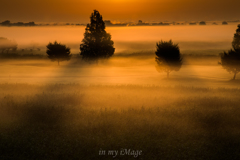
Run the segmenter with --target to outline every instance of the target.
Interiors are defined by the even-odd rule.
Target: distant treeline
[[[35,22],[31,22],[25,23],[22,22],[12,23],[8,20],[5,21],[1,23],[0,24],[3,26],[35,26],[36,25]]]
[[[204,21],[196,22],[151,22],[153,23],[146,22],[141,21],[143,20],[138,20],[138,22],[136,23],[129,23],[131,22],[125,23],[113,23],[112,21],[108,20],[104,20],[105,25],[109,27],[113,27],[130,26],[160,26],[177,25],[205,25],[208,23]],[[0,26],[84,26],[87,24],[73,23],[51,23],[53,24],[48,23],[42,24],[44,23],[37,24],[34,22],[30,22],[26,23],[22,22],[12,23],[8,20],[7,20],[0,23]],[[228,22],[226,21],[224,21],[220,23],[223,25],[228,25]],[[218,23],[214,22],[210,23],[213,25],[218,25]],[[239,20],[237,21],[228,21],[231,22],[239,22]]]
[[[22,22],[12,23],[8,20],[5,21],[1,22],[3,23],[0,23],[1,26],[51,26],[66,25],[76,25],[80,26],[85,24],[78,24],[70,23],[60,24],[56,23],[52,24],[46,23],[48,24],[37,24],[34,22],[30,22],[26,23]]]

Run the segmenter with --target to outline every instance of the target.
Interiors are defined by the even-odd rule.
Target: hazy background
[[[231,48],[231,42],[236,29],[238,23],[231,23],[228,25],[210,25],[202,26],[196,25],[192,26],[188,25],[157,26],[153,26],[139,27],[140,26],[132,27],[107,27],[106,31],[111,34],[114,45],[116,49],[116,53],[124,51],[132,52],[134,50],[155,50],[156,42],[163,40],[166,41],[172,39],[174,43],[178,43],[180,47],[180,50],[197,50],[212,49],[225,50]],[[67,45],[71,47],[72,53],[79,53],[79,47],[82,40],[85,30],[85,26],[50,26],[48,27],[1,27],[0,33],[1,37],[5,37],[11,40],[15,40],[18,44],[18,48],[21,49],[32,47],[39,47],[46,50],[46,45],[50,42],[57,41]]]

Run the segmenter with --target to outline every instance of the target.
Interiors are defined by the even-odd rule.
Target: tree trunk
[[[59,59],[58,61],[58,66],[59,64]]]
[[[233,79],[234,81],[236,79],[236,75],[238,73],[235,71]]]

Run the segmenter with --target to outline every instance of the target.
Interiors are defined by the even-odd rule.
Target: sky
[[[102,15],[104,20],[110,20],[114,22],[136,22],[141,19],[145,22],[180,21],[212,21],[235,20],[240,20],[240,0],[166,0],[0,0],[0,21],[10,20],[12,22],[28,22],[32,21],[37,22],[52,22],[87,23],[89,22],[89,18],[94,9],[98,10]]]

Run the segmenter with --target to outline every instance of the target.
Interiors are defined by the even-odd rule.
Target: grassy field
[[[79,47],[86,27],[1,27],[1,36],[17,42],[19,48],[15,51],[5,51],[0,54],[0,160],[23,160],[30,159],[43,160],[71,159],[92,160],[111,159],[178,160],[236,160],[240,159],[240,117],[240,85],[239,74],[234,82],[231,75],[219,65],[220,58],[219,54],[230,49],[232,40],[237,24],[227,25],[188,26],[178,25],[174,26],[128,27],[107,27],[107,32],[111,33],[116,53],[107,61],[100,61],[94,64],[90,64],[81,60],[79,56]],[[170,78],[166,78],[166,73],[157,73],[155,58],[156,42],[170,40],[179,44],[183,60],[183,65],[179,71],[170,73]],[[60,66],[48,58],[46,52],[46,45],[56,40],[71,48],[72,60],[60,62]]]
[[[239,100],[240,89],[236,88],[216,88],[176,86],[172,87],[156,86],[130,85],[91,85],[69,84],[55,84],[43,85],[19,83],[13,84],[0,84],[0,118],[0,159],[100,159],[143,159],[232,159],[240,159],[240,140],[239,136],[240,130],[239,124],[240,120],[239,116],[240,112],[240,98]],[[125,149],[130,149],[129,156],[122,152]],[[111,149],[119,152],[117,154],[110,154]],[[141,155],[137,155],[137,151],[141,151]]]
[[[77,54],[73,55],[71,60],[62,62],[58,65],[47,58],[46,55],[35,52],[27,54],[11,54],[1,57],[0,66],[1,73],[0,78],[0,160],[19,159],[23,160],[28,159],[84,159],[88,160],[101,159],[147,159],[151,160],[178,159],[224,159],[240,159],[240,129],[239,125],[240,103],[240,86],[239,79],[231,80],[232,75],[226,72],[218,63],[219,59],[218,50],[212,51],[208,50],[205,55],[200,52],[193,52],[189,50],[183,54],[183,65],[180,71],[170,73],[170,79],[166,78],[166,73],[158,73],[155,69],[154,51],[145,51],[130,53],[123,52],[115,55],[108,61],[101,61],[97,64],[90,64],[82,61]]]

